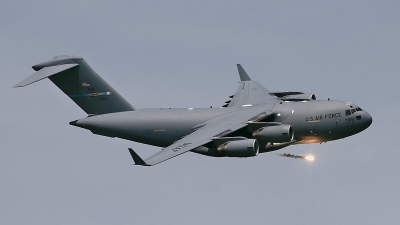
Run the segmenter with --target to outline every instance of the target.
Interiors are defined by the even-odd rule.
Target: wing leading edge
[[[268,104],[257,107],[253,107],[239,108],[238,110],[225,114],[221,115],[209,120],[202,124],[200,124],[198,129],[167,147],[147,159],[143,160],[132,150],[130,148],[130,152],[134,160],[136,165],[152,166],[196,148],[213,141],[213,139],[223,137],[248,125],[249,119],[267,110],[273,106],[273,104]]]

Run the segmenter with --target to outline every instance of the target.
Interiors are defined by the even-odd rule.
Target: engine
[[[316,96],[315,95],[311,93],[295,92],[274,92],[276,93],[271,93],[273,94],[282,100],[287,101],[297,101],[312,100],[316,100]]]
[[[223,156],[234,157],[252,157],[258,155],[259,151],[259,148],[258,141],[254,139],[248,139],[244,140],[230,141],[223,144],[217,148],[218,153]]]
[[[301,94],[293,95],[288,95],[281,98],[283,100],[291,101],[295,101],[312,100],[316,100],[316,96],[314,94],[310,93],[305,93]]]
[[[253,133],[253,137],[257,139],[258,140],[265,142],[280,143],[289,142],[293,140],[294,133],[291,125],[282,124],[284,125],[279,125],[273,126],[263,127],[259,129]]]

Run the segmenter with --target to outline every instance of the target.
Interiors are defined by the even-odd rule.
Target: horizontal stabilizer
[[[13,86],[13,88],[22,87],[23,87],[38,81],[49,77],[56,74],[74,67],[78,66],[80,64],[64,64],[62,65],[52,66],[43,68],[38,71],[20,82]]]
[[[128,148],[129,151],[135,163],[135,165],[149,166],[151,165],[146,164],[137,153],[130,148]]]

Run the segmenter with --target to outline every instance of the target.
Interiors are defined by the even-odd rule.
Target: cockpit
[[[364,111],[359,107],[353,108],[355,107],[351,106],[349,107],[351,108],[345,111],[345,115],[348,116],[353,114],[357,112],[358,111]]]
[[[348,109],[345,111],[345,115],[348,116],[355,114],[356,112],[363,111],[361,108],[355,105],[351,104],[350,106],[349,104],[350,109]],[[361,120],[361,115],[357,115],[356,118],[357,120]]]

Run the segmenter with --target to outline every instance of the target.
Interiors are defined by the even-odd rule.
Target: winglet
[[[128,148],[129,151],[135,163],[135,165],[147,166],[151,166],[147,164],[140,158],[140,157],[137,153],[130,148]]]
[[[246,72],[240,64],[237,64],[237,66],[239,74],[241,81],[251,81],[251,80],[247,73]]]

